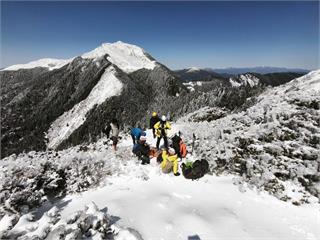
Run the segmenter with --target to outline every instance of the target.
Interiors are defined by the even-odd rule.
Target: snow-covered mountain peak
[[[200,69],[196,67],[193,67],[189,68],[187,72],[191,73],[189,72],[195,72],[200,71]]]
[[[89,52],[82,55],[83,58],[94,59],[101,57],[107,54],[109,55],[108,60],[126,72],[132,72],[142,68],[151,69],[155,68],[156,62],[150,58],[146,52],[141,48],[135,45],[129,44],[119,41],[113,43],[104,43],[92,51]]]
[[[130,44],[119,41],[112,43],[104,43],[100,46],[89,52],[82,54],[81,57],[87,59],[96,59],[108,54],[108,60],[119,67],[122,71],[129,73],[143,68],[148,69],[153,69],[156,65],[156,61],[151,58],[143,49],[135,45]],[[62,59],[44,58],[24,64],[19,64],[8,67],[2,70],[10,70],[29,69],[37,67],[44,67],[50,70],[57,69],[71,62],[75,58],[66,59],[64,60]]]

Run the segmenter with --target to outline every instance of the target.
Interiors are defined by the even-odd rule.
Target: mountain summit
[[[103,43],[102,45],[91,51],[83,54],[80,56],[84,59],[91,59],[96,60],[106,55],[107,55],[107,60],[116,65],[120,68],[125,72],[129,73],[143,68],[148,69],[152,69],[155,67],[156,63],[143,49],[135,45],[129,44],[119,41],[113,43]],[[28,69],[38,67],[42,67],[47,68],[50,70],[60,68],[69,63],[73,61],[75,58],[68,59],[64,60],[62,59],[44,58],[46,59],[41,59],[25,64],[19,64],[10,66],[2,70],[11,70]]]

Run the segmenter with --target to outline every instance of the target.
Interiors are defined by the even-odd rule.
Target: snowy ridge
[[[247,73],[248,74],[242,74],[236,77],[233,77],[229,79],[230,82],[233,87],[248,86],[253,87],[259,84],[260,82],[258,78],[251,74]]]
[[[48,68],[48,70],[51,70],[60,68],[72,61],[74,59],[69,59],[65,60],[61,59],[45,58],[44,59],[40,59],[35,61],[30,62],[26,64],[19,64],[10,66],[2,70],[2,71],[9,70],[7,71],[11,70],[13,71],[21,69],[29,69],[33,68],[40,67]]]
[[[319,92],[320,80],[320,69],[278,87],[268,89],[258,97],[255,105],[242,112],[225,116],[215,121],[207,122],[205,116],[201,116],[202,122],[195,122],[194,119],[198,119],[195,113],[189,114],[177,122],[184,126],[184,133],[190,138],[194,132],[199,137],[196,152],[202,158],[209,159],[215,172],[227,172],[239,174],[239,183],[248,183],[256,188],[268,191],[273,195],[285,201],[290,201],[298,205],[320,200],[319,170],[320,158],[320,129],[319,125],[320,117],[320,96]],[[206,109],[198,110],[198,114],[205,113]],[[211,118],[208,113],[207,119]]]
[[[132,72],[143,68],[152,70],[156,65],[156,61],[152,60],[148,57],[146,52],[141,48],[135,45],[124,43],[119,41],[114,43],[104,43],[92,51],[83,54],[81,57],[87,59],[96,59],[101,57],[107,54],[109,55],[107,59],[112,63],[118,66],[122,70],[127,73],[131,73]],[[1,71],[10,70],[29,69],[37,67],[44,67],[50,70],[57,69],[71,62],[74,58],[63,60],[57,59],[45,58],[25,64],[21,64],[10,66]]]
[[[195,72],[200,71],[200,69],[196,67],[192,67],[190,68],[189,68],[187,72],[190,73],[191,72]]]
[[[66,139],[79,127],[86,121],[86,113],[90,111],[96,104],[101,104],[109,98],[113,96],[116,96],[121,94],[123,86],[122,82],[115,76],[116,72],[115,67],[111,66],[106,69],[98,83],[94,87],[91,91],[86,99],[77,104],[70,110],[62,115],[53,122],[50,127],[46,135],[48,141],[47,148],[56,148],[62,141]]]
[[[316,71],[312,71],[309,73],[288,83],[288,87],[289,86],[300,89],[301,90],[305,90],[309,92],[316,91],[320,91],[320,70],[314,70]]]
[[[90,52],[83,54],[82,57],[83,58],[95,59],[105,55],[105,54],[109,54],[108,59],[111,62],[116,65],[125,72],[129,73],[143,68],[152,69],[156,66],[156,62],[148,57],[143,49],[137,46],[125,43],[120,41],[113,43],[104,43],[99,47]]]

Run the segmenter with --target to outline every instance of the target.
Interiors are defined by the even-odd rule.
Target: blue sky
[[[312,69],[319,68],[319,2],[299,2],[295,1],[279,2],[254,2],[247,2],[1,2],[1,48],[1,67],[19,63],[24,63],[44,57],[61,58],[70,58],[91,50],[105,42],[121,41],[136,44],[142,47],[159,61],[171,68],[175,69],[193,66],[218,68],[223,67],[243,67],[262,66],[295,67]]]

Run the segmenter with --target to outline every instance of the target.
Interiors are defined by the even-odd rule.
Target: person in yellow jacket
[[[169,122],[167,121],[166,116],[163,115],[161,118],[161,120],[154,125],[154,127],[156,131],[157,141],[156,146],[158,150],[159,148],[160,142],[163,137],[164,140],[164,145],[167,150],[168,146],[167,132],[171,129],[171,126]]]
[[[174,149],[173,148],[169,148],[168,153],[165,149],[162,153],[162,157],[163,161],[161,163],[161,168],[163,173],[170,173],[173,169],[173,172],[175,176],[179,176],[180,174],[178,171],[178,157]]]

